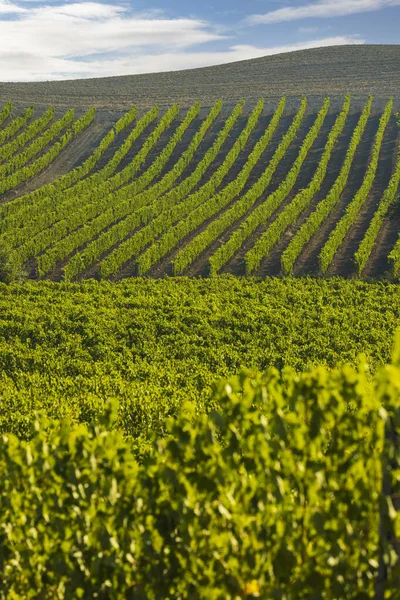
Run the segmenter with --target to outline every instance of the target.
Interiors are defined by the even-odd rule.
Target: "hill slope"
[[[72,106],[104,106],[123,107],[134,103],[142,107],[149,106],[157,102],[163,105],[178,101],[184,106],[197,99],[203,104],[210,104],[219,96],[225,101],[233,101],[242,97],[249,98],[265,97],[276,98],[284,94],[288,96],[298,96],[303,94],[319,96],[327,94],[332,96],[350,93],[354,96],[364,96],[371,93],[376,97],[396,96],[396,109],[400,96],[400,45],[355,45],[306,50],[249,60],[218,66],[174,72],[55,82],[25,83],[12,83],[0,84],[0,103],[11,98],[15,101]]]
[[[232,109],[218,100],[211,110],[196,103],[187,111],[174,104],[167,109],[155,107],[143,115],[134,108],[114,125],[94,115],[92,110],[71,124],[71,111],[54,121],[32,142],[23,143],[35,121],[0,148],[0,199],[0,247],[10,255],[10,268],[20,264],[32,278],[69,279],[97,277],[122,278],[136,274],[157,277],[174,274],[194,276],[225,272],[236,274],[276,275],[283,273],[354,276],[357,272],[372,278],[400,273],[400,243],[396,245],[396,261],[389,260],[399,234],[397,191],[400,181],[399,128],[393,112],[393,103],[380,98],[364,101],[346,96],[340,103],[325,98],[316,109],[316,100],[282,99],[271,112],[272,99],[242,102]],[[0,130],[3,137],[22,118],[10,116]],[[6,159],[17,143],[19,150]],[[112,115],[118,111],[100,111]]]
[[[239,275],[319,274],[379,278],[400,275],[399,205],[400,176],[399,121],[393,113],[399,110],[399,46],[369,46],[312,50],[205,69],[173,73],[39,84],[10,84],[0,89],[12,91],[12,101],[0,111],[0,279],[13,279],[21,268],[29,277],[71,280],[96,277],[116,279],[137,275],[157,277],[174,274],[194,276],[224,273]],[[86,102],[100,107],[84,113]],[[123,105],[136,103],[127,113]],[[159,102],[149,110],[145,103]],[[68,111],[63,102],[78,109]],[[2,255],[6,273],[1,273]],[[281,92],[288,96],[278,101]]]

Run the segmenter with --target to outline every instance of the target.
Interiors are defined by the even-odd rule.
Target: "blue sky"
[[[175,70],[223,63],[299,49],[344,44],[381,43],[400,43],[400,0],[246,0],[206,0],[199,2],[188,0],[122,0],[115,2],[104,0],[0,0],[0,81],[30,81],[67,79]]]

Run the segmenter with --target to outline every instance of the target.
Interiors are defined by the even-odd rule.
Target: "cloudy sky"
[[[298,49],[344,44],[381,43],[400,43],[400,0],[123,0],[112,3],[106,0],[89,1],[47,0],[0,0],[0,81],[33,81],[67,79],[175,70],[224,63]]]

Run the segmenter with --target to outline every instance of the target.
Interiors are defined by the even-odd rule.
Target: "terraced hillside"
[[[15,108],[10,102],[3,107],[0,117],[0,245],[3,279],[12,279],[22,271],[32,278],[64,279],[99,278],[119,279],[128,276],[203,275],[230,273],[238,275],[319,274],[381,278],[396,275],[400,268],[398,187],[400,178],[399,130],[392,99],[355,98],[346,95],[340,99],[323,98],[318,108],[305,97],[289,101],[283,96],[272,110],[266,99],[228,104],[218,100],[208,109],[196,102],[186,110],[175,104],[165,109],[155,106],[145,112],[133,107],[127,112],[119,114],[90,109],[84,113],[51,108]]]

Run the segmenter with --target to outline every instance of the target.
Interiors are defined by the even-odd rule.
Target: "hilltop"
[[[354,97],[372,94],[376,97],[386,98],[391,95],[395,96],[397,109],[400,96],[400,45],[350,45],[298,51],[237,62],[224,65],[173,72],[65,81],[30,83],[10,83],[0,84],[0,103],[10,99],[25,103],[82,107],[125,107],[134,103],[140,107],[147,107],[157,103],[167,105],[177,101],[184,107],[197,99],[204,105],[210,105],[218,96],[226,102],[237,100],[242,97],[252,99],[262,96],[274,99],[282,95],[297,96],[305,94],[309,97],[326,95],[335,96],[351,93]]]

